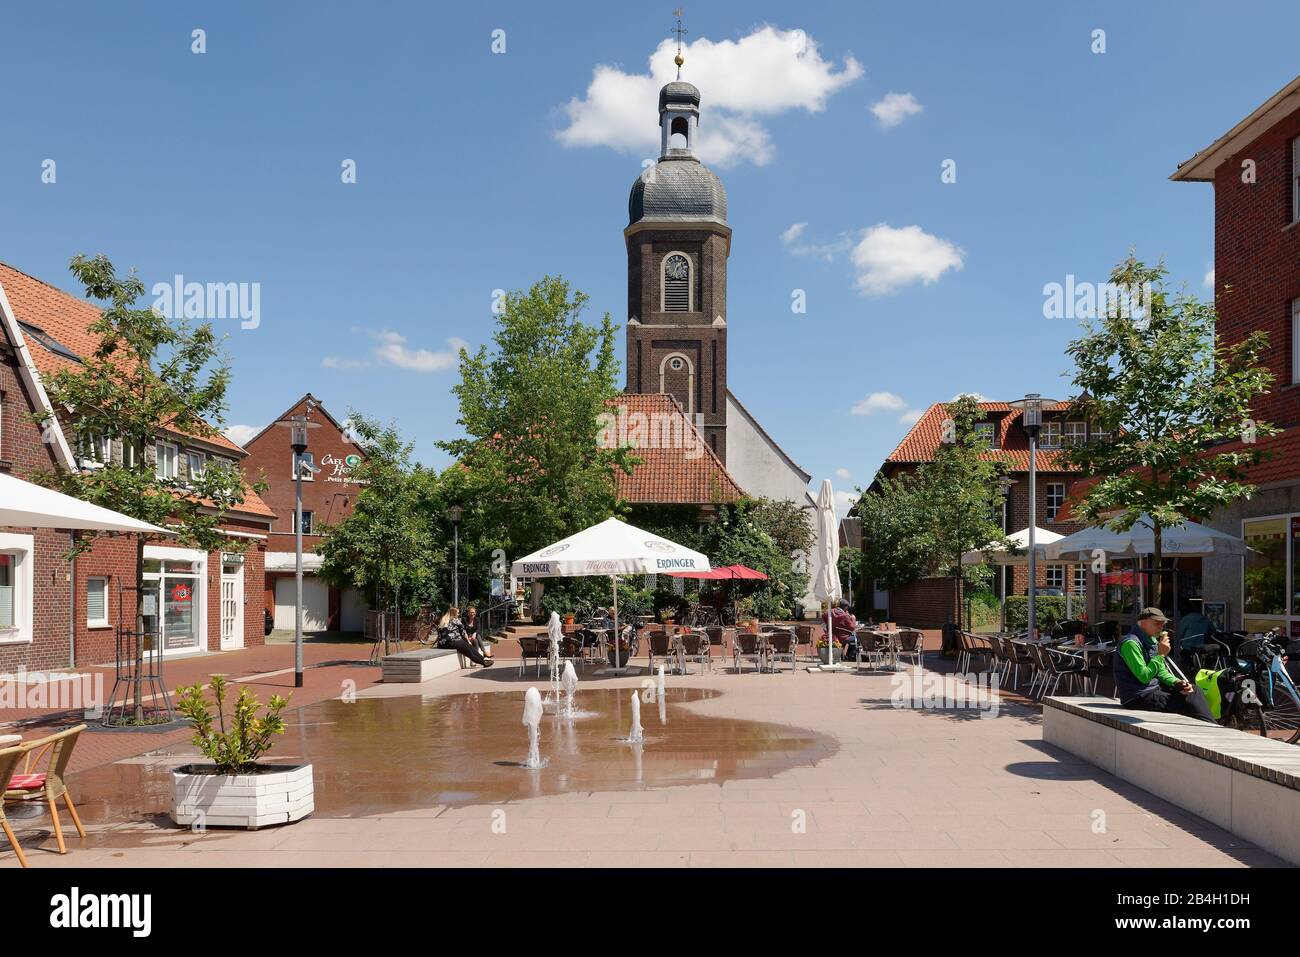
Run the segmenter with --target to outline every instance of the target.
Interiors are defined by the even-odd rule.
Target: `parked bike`
[[[1215,641],[1223,646],[1226,666],[1219,670],[1203,669],[1196,674],[1196,682],[1205,692],[1221,724],[1295,744],[1300,742],[1300,690],[1285,667],[1289,656],[1300,653],[1300,641],[1287,641],[1277,632],[1251,635],[1242,631],[1216,636]]]

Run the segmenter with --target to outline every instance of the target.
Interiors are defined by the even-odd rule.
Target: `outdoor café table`
[[[898,670],[897,657],[900,629],[865,629],[869,633],[882,640],[885,644],[891,670]]]

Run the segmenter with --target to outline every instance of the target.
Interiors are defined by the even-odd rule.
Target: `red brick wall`
[[[69,533],[45,529],[6,527],[0,531],[34,536],[33,602],[33,639],[31,643],[0,644],[0,671],[11,672],[22,666],[29,671],[68,667],[69,662],[69,563],[65,556],[70,546]],[[16,357],[5,334],[0,333],[0,470],[29,481],[38,473],[52,470],[56,460],[52,446],[42,440],[41,430],[32,417],[36,408],[21,379]]]
[[[360,454],[358,447],[346,439],[341,430],[334,426],[318,404],[309,417],[321,427],[309,430],[309,450],[321,471],[313,481],[302,482],[303,510],[313,512],[314,527],[336,524],[349,514],[361,485],[346,480],[346,472],[338,466],[349,455]],[[242,466],[252,481],[262,477],[268,484],[262,498],[277,516],[268,545],[270,551],[294,551],[293,519],[295,498],[289,428],[272,425],[246,447],[248,455]],[[303,551],[313,551],[322,538],[318,534],[303,537]],[[305,399],[288,412],[284,416],[307,414]]]
[[[1300,133],[1300,111],[1296,111],[1218,167],[1215,176],[1215,279],[1220,336],[1227,342],[1237,342],[1256,329],[1266,330],[1271,340],[1265,361],[1277,379],[1271,393],[1256,402],[1258,416],[1284,426],[1300,422],[1300,393],[1291,378],[1291,300],[1300,297],[1300,227],[1291,226],[1291,143]],[[1242,183],[1242,162],[1248,159],[1255,162],[1256,183]]]

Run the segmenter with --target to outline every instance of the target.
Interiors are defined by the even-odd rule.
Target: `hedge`
[[[1066,596],[1055,596],[1037,595],[1036,600],[1036,609],[1037,626],[1040,631],[1048,631],[1060,622],[1068,619]],[[1005,609],[1006,627],[1009,631],[1018,632],[1027,630],[1028,614],[1028,596],[1016,595],[1005,598]]]

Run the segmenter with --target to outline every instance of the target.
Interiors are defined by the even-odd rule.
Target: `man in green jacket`
[[[1139,615],[1136,627],[1122,639],[1114,657],[1114,674],[1116,695],[1124,708],[1157,712],[1185,714],[1211,722],[1215,720],[1202,691],[1192,683],[1174,675],[1165,662],[1171,647],[1169,635],[1163,630],[1170,620],[1157,608],[1148,606]]]

